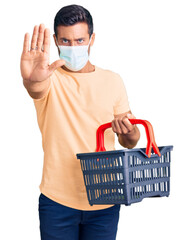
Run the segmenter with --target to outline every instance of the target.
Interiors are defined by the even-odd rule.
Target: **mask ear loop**
[[[92,35],[91,34],[90,39],[88,44],[88,48],[90,44],[92,39]]]

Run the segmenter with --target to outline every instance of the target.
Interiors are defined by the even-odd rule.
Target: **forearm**
[[[44,81],[39,82],[31,81],[23,79],[23,84],[26,89],[31,97],[37,99],[42,97],[45,93],[49,87],[50,85],[50,78],[49,78]]]
[[[117,134],[118,136],[118,140],[119,142],[123,147],[131,149],[131,148],[135,147],[140,137],[140,133],[138,128],[136,127],[138,126],[135,126],[132,132],[131,132],[127,134]]]

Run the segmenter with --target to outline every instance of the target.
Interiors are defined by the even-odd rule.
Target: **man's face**
[[[53,36],[55,41],[56,47],[58,41],[58,45],[69,46],[77,46],[88,45],[90,38],[88,31],[88,27],[87,23],[77,23],[77,24],[70,26],[58,26],[57,29],[57,42],[55,34]],[[91,39],[90,46],[92,46],[94,42],[95,36],[94,32],[91,37]],[[89,50],[88,50],[90,53],[90,47]]]

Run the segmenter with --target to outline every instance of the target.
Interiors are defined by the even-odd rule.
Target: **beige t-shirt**
[[[49,198],[63,205],[80,210],[95,210],[108,208],[113,205],[96,205],[90,206],[87,197],[82,171],[80,165],[80,161],[76,157],[77,153],[95,152],[96,146],[96,131],[99,126],[105,123],[110,122],[114,119],[114,115],[124,113],[130,111],[126,91],[122,80],[119,75],[110,71],[95,67],[95,71],[88,73],[70,73],[61,68],[56,69],[51,77],[51,84],[46,94],[40,99],[33,99],[36,110],[38,123],[42,136],[42,145],[44,153],[44,160],[42,180],[40,186],[40,191]],[[105,146],[106,150],[114,150],[114,132],[110,128],[105,131]]]

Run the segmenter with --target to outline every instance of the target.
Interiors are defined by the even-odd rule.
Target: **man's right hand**
[[[64,65],[65,61],[63,60],[58,60],[53,63],[49,65],[50,40],[50,33],[49,29],[45,29],[44,24],[40,24],[40,26],[35,26],[34,28],[30,49],[29,48],[29,39],[30,37],[28,33],[25,34],[23,47],[23,51],[21,57],[21,61],[20,65],[22,78],[23,78],[24,84],[28,91],[29,92],[33,91],[34,93],[36,90],[36,85],[38,86],[37,88],[37,92],[40,92],[40,88],[43,92],[44,91],[44,87],[41,83],[49,78],[52,74],[54,70],[63,65]],[[33,90],[29,88],[31,88],[32,85]],[[47,85],[48,87],[48,84],[44,84]]]

